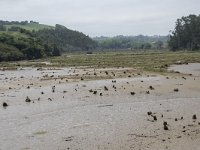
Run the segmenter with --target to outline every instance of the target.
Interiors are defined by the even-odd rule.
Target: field
[[[97,52],[88,55],[83,53],[74,53],[52,58],[31,61],[9,62],[11,63],[2,62],[0,65],[0,102],[2,105],[0,108],[0,149],[5,150],[15,149],[20,150],[29,149],[68,150],[72,149],[85,150],[190,150],[199,150],[200,144],[200,92],[200,53],[196,52],[132,52]]]
[[[122,51],[120,52],[97,52],[92,54],[78,53],[73,53],[64,55],[60,57],[54,57],[46,59],[31,61],[25,61],[8,63],[4,62],[0,64],[1,67],[5,67],[32,66],[50,66],[61,67],[82,66],[86,66],[91,67],[100,68],[125,67],[130,67],[139,69],[144,71],[161,72],[166,72],[168,67],[169,66],[173,64],[180,63],[191,63],[200,62],[200,53],[198,52],[172,52],[166,51],[162,52],[156,51],[158,52],[132,52],[128,51],[124,52]],[[41,62],[50,62],[50,64],[46,65],[46,64]]]
[[[12,27],[13,26],[22,28],[28,30],[32,30],[30,31],[35,30],[36,31],[44,29],[50,29],[54,28],[54,27],[42,24],[30,23],[26,25],[14,25],[16,24],[12,25],[6,25],[7,30],[8,29]]]

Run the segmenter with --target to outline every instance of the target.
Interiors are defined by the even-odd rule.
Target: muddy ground
[[[149,73],[143,72],[130,68],[115,68],[105,69],[85,68],[81,67],[77,68],[20,68],[17,70],[10,70],[0,71],[0,101],[1,105],[0,110],[0,150],[73,150],[166,150],[200,150],[200,64],[189,64],[185,65],[172,66],[169,70],[175,70],[177,73],[161,75],[154,73]]]

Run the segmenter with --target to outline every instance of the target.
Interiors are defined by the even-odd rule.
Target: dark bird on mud
[[[93,94],[97,94],[97,91],[93,91]]]

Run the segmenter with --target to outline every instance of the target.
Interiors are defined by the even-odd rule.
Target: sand
[[[0,71],[0,104],[7,103],[8,107],[0,106],[0,150],[8,150],[12,149],[17,150],[66,150],[70,149],[75,150],[133,150],[200,150],[200,84],[200,76],[199,74],[200,64],[196,64],[192,67],[194,64],[188,64],[183,70],[183,65],[173,66],[170,69],[181,72],[176,74],[161,75],[153,73],[149,73],[141,72],[132,68],[121,68],[99,69],[79,67],[80,68],[23,68],[18,70]],[[164,130],[163,122],[167,122],[167,126],[169,130]],[[27,95],[31,102],[25,102]],[[193,115],[197,115],[197,119],[193,119]],[[148,115],[147,112],[152,112],[152,115]],[[157,120],[154,119],[156,115]]]

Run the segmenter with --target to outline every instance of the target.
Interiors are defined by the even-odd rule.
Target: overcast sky
[[[53,25],[57,24],[61,24],[66,26],[67,28],[80,31],[92,37],[97,36],[132,35],[144,34],[145,35],[165,35],[169,33],[174,27],[176,19],[182,16],[186,16],[190,14],[200,14],[200,0],[0,0],[0,20],[14,20],[18,21],[29,20],[39,21],[40,23]]]

